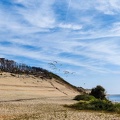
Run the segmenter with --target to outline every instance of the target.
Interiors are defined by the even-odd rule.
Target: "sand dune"
[[[0,101],[14,100],[17,99],[28,99],[33,98],[48,97],[59,96],[57,97],[64,96],[76,96],[74,95],[79,94],[79,92],[75,91],[73,88],[68,85],[65,84],[58,80],[54,79],[43,79],[35,77],[31,75],[28,76],[24,75],[17,75],[9,73],[2,73],[2,75],[0,77],[0,95],[2,95],[2,97],[0,97]]]
[[[31,75],[27,76],[23,75],[16,75],[8,73],[2,73],[2,75],[0,75],[0,120],[120,120],[120,116],[117,114],[113,114],[97,112],[79,111],[78,111],[68,108],[63,107],[64,104],[72,104],[77,102],[73,100],[74,95],[81,94],[70,86],[61,81],[54,79],[45,79],[37,78]]]

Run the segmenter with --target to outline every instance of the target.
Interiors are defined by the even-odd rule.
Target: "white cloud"
[[[87,11],[88,10],[93,10],[91,9],[96,10],[97,10],[105,14],[110,14],[111,15],[116,14],[120,12],[119,9],[120,11],[120,6],[119,8],[120,4],[120,1],[118,0],[95,0],[97,1],[92,0],[85,2],[87,1],[82,0],[78,1],[80,0],[76,1],[72,1],[71,8],[79,10]]]
[[[27,1],[21,0],[17,0],[13,2],[22,4],[25,8],[14,7],[14,11],[9,12],[1,7],[0,16],[0,26],[2,27],[0,30],[1,31],[0,41],[3,42],[7,41],[12,43],[13,46],[6,47],[1,45],[0,50],[2,55],[12,55],[28,57],[28,58],[46,61],[47,62],[50,60],[57,60],[63,63],[84,68],[93,71],[97,71],[102,72],[109,71],[107,67],[103,66],[108,64],[120,66],[120,56],[119,58],[120,52],[120,48],[118,44],[118,40],[114,38],[109,40],[108,36],[110,37],[119,36],[120,32],[120,22],[116,21],[110,25],[110,27],[103,28],[99,29],[101,26],[101,21],[99,21],[93,16],[86,14],[82,16],[80,14],[76,14],[76,21],[70,21],[63,23],[56,18],[54,11],[52,7],[55,1],[54,0],[48,1],[43,1],[25,0]],[[95,9],[104,13],[105,14],[111,14],[115,13],[119,9],[117,5],[119,1],[101,1],[97,0],[96,2],[92,0],[86,3],[87,2],[83,1],[72,1],[71,5],[69,9],[75,13],[77,12],[72,9],[77,9],[77,8],[81,9],[85,12],[86,10]],[[23,45],[29,45],[32,47],[38,48],[38,51],[36,50],[33,51],[27,48],[24,48]],[[68,58],[65,56],[59,56],[63,53],[70,54]],[[57,27],[62,28],[58,32],[53,29]],[[54,30],[49,31],[50,27]],[[78,40],[73,38],[78,37]],[[81,13],[78,10],[77,13]],[[101,37],[106,37],[104,39]],[[84,27],[86,27],[85,29],[84,31]],[[99,39],[94,38],[100,38]],[[108,21],[103,21],[106,22]],[[120,71],[115,71],[118,72]]]
[[[17,8],[18,11],[29,24],[31,24],[31,26],[43,28],[52,28],[54,27],[55,19],[53,11],[51,8],[51,6],[54,2],[54,0],[52,0],[49,2],[48,0],[46,1],[36,1],[36,2],[32,0],[28,0],[26,1],[22,1],[22,3],[25,7],[24,9],[22,8]]]
[[[88,5],[91,6],[86,8],[88,8],[93,7],[94,9],[99,11],[105,14],[114,15],[114,14],[118,14],[120,12],[119,9],[120,11],[119,5],[120,7],[120,1],[118,0],[103,0],[105,1],[101,0],[95,0],[97,1],[90,0],[92,1],[88,2]]]
[[[64,24],[62,23],[58,25],[60,28],[67,29],[78,30],[82,29],[82,25],[72,24]]]

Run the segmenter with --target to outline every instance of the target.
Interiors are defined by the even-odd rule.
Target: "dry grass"
[[[59,104],[57,104],[57,100],[55,103],[51,103],[47,100],[49,99],[43,99],[43,101],[41,100],[37,100],[23,101],[19,102],[1,103],[0,105],[1,109],[0,112],[1,116],[0,119],[3,120],[120,120],[120,118],[118,114],[103,113],[83,111],[78,111],[63,107],[63,105]],[[62,104],[62,101],[61,102]]]

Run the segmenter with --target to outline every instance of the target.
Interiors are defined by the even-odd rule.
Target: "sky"
[[[19,63],[24,63],[28,65],[34,66],[41,67],[48,70],[53,72],[59,75],[67,81],[74,85],[79,86],[90,89],[98,85],[102,85],[106,90],[107,94],[120,94],[120,6],[120,0],[0,0],[0,57],[3,57],[7,59],[14,60]],[[55,64],[56,69],[50,64],[51,63]]]

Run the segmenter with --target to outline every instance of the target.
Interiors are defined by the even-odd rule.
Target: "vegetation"
[[[100,111],[115,112],[120,113],[120,103],[113,103],[110,101],[106,99],[105,94],[105,90],[102,86],[98,86],[92,89],[90,94],[79,95],[75,96],[74,100],[80,101],[77,103],[69,106],[67,107],[73,108],[79,110],[93,110],[97,111],[96,110]]]
[[[96,98],[94,96],[86,94],[82,95],[79,95],[75,96],[74,100],[80,101],[81,100],[86,101],[95,100]]]
[[[90,95],[94,96],[95,98],[103,100],[103,99],[107,99],[104,97],[106,96],[105,91],[105,90],[102,86],[98,85],[97,87],[93,88],[92,89]]]
[[[97,100],[84,101],[80,101],[79,103],[74,104],[70,106],[69,107],[80,110],[94,110],[97,111],[95,110],[101,111],[116,112],[120,113],[120,104],[118,103],[114,104],[110,101],[106,100],[95,99]]]
[[[47,78],[51,78],[49,71],[46,70],[42,68],[38,67],[32,67],[25,64],[21,63],[20,64],[12,60],[8,60],[4,58],[0,58],[0,71],[3,72],[8,72],[16,74],[22,74],[33,75],[37,77],[41,77],[41,75],[44,79],[44,77]]]

